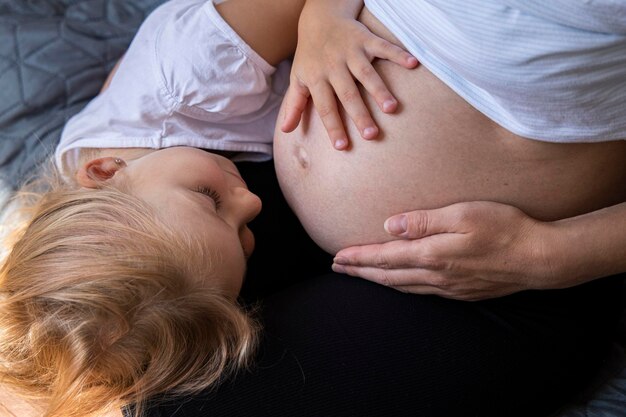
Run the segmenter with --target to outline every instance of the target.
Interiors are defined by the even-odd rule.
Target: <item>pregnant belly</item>
[[[316,111],[309,106],[298,129],[288,135],[276,130],[274,155],[278,179],[287,200],[311,237],[324,249],[332,254],[346,246],[390,240],[382,227],[387,216],[409,210],[441,207],[455,202],[479,200],[498,201],[516,206],[538,219],[551,220],[573,216],[626,201],[626,140],[593,144],[558,144],[521,138],[500,127],[479,113],[423,67],[408,71],[386,62],[377,62],[377,69],[401,104],[400,109],[393,115],[381,113],[367,96],[367,103],[382,132],[376,141],[364,141],[350,122],[346,122],[352,146],[348,151],[334,151]],[[360,19],[381,36],[394,39],[373,17],[365,12]]]

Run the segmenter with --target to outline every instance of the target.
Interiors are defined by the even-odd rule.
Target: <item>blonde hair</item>
[[[38,403],[44,404],[46,417],[89,416],[117,406],[134,404],[139,415],[146,400],[160,394],[185,395],[209,388],[227,373],[246,365],[255,345],[257,326],[254,320],[233,300],[216,288],[197,288],[198,260],[213,255],[204,250],[201,242],[168,227],[148,204],[121,189],[108,188],[95,190],[75,189],[57,182],[53,189],[38,198],[0,270],[0,381]]]

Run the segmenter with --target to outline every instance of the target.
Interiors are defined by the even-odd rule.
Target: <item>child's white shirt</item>
[[[130,45],[107,89],[87,104],[85,108],[71,118],[65,126],[55,153],[56,166],[63,172],[73,172],[76,168],[80,148],[162,148],[176,146],[188,146],[205,149],[240,152],[234,160],[264,161],[272,158],[272,140],[279,107],[289,82],[290,63],[286,61],[274,68],[254,51],[219,15],[212,0],[170,0],[153,11],[142,24]]]

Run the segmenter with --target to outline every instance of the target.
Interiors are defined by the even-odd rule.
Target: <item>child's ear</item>
[[[101,158],[94,159],[84,164],[76,173],[76,180],[80,186],[88,188],[99,188],[101,184],[111,178],[121,169],[126,168],[126,163],[122,159],[115,157],[103,157]]]

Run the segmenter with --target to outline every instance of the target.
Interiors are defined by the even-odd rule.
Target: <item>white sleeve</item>
[[[184,144],[204,148],[271,154],[272,131],[280,102],[288,83],[288,75],[284,77],[286,67],[281,65],[279,72],[250,48],[220,16],[211,0],[168,0],[152,12],[139,28],[108,88],[66,123],[56,150],[57,164],[62,167],[67,152],[73,149],[89,147],[138,147],[159,148]]]
[[[240,117],[253,116],[257,111],[262,111],[271,94],[271,77],[276,69],[259,56],[223,19],[218,13],[212,0],[205,0],[190,5],[186,8],[177,10],[157,34],[154,53],[157,76],[161,78],[165,92],[176,102],[176,111],[187,116],[211,122],[241,122]]]

